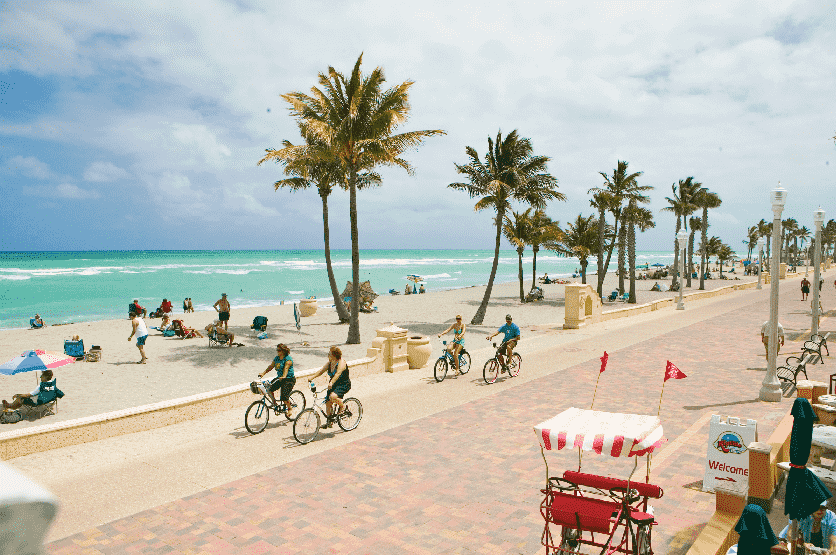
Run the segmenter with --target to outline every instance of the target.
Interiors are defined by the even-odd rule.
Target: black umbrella
[[[737,552],[738,555],[770,555],[771,547],[779,543],[770,525],[765,511],[759,506],[755,504],[748,504],[744,509],[742,514],[735,527],[735,531],[740,535]]]

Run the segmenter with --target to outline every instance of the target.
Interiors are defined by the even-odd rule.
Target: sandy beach
[[[62,353],[64,340],[79,335],[88,350],[92,344],[102,346],[102,362],[79,362],[59,368],[55,372],[59,387],[66,395],[60,402],[58,415],[2,426],[2,431],[78,418],[192,395],[248,382],[271,363],[277,343],[282,342],[290,346],[297,371],[322,366],[331,345],[340,345],[347,360],[364,357],[378,330],[392,322],[414,334],[430,336],[434,353],[441,350],[441,341],[434,337],[452,323],[458,312],[469,322],[481,302],[485,286],[467,288],[432,292],[421,295],[381,295],[375,302],[379,312],[360,315],[361,345],[344,345],[348,327],[338,323],[331,299],[321,299],[317,314],[302,319],[301,331],[295,329],[292,305],[232,310],[229,328],[243,347],[209,347],[207,338],[184,339],[163,337],[157,330],[151,330],[145,349],[149,359],[147,365],[136,364],[140,357],[134,340],[128,341],[132,326],[127,319],[51,326],[41,330],[7,330],[0,333],[0,360],[6,361],[31,348]],[[524,338],[544,329],[560,328],[563,322],[564,286],[559,284],[543,285],[544,301],[520,304],[518,282],[495,284],[483,326],[468,326],[466,339],[469,350],[488,347],[484,337],[504,323],[505,314],[510,313],[521,328]],[[30,392],[36,384],[35,373],[22,373],[0,379],[0,397],[10,400],[13,393]],[[201,330],[217,316],[213,310],[189,314],[175,313],[174,318],[183,319],[186,325]],[[651,292],[652,280],[636,281],[638,304],[675,295],[669,292]],[[268,338],[260,341],[250,326],[257,314],[268,317]],[[706,289],[729,286],[734,280],[706,280]],[[609,273],[604,286],[605,293],[617,288],[618,278]],[[626,306],[620,302],[605,302],[604,311]],[[149,328],[160,323],[160,319],[145,319]],[[691,290],[696,290],[699,282],[695,280]]]

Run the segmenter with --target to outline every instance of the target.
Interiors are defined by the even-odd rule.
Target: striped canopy
[[[591,451],[616,458],[621,457],[640,456],[650,453],[665,441],[660,419],[653,416],[606,412],[573,408],[569,408],[556,416],[534,427],[542,447],[547,450],[558,450],[579,448],[584,451]]]
[[[27,351],[0,366],[0,374],[9,375],[31,371],[43,371],[47,369],[51,369],[75,362],[75,358],[60,354],[48,353],[42,350]]]

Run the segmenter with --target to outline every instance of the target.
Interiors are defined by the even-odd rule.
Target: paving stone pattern
[[[170,553],[209,554],[221,553],[338,554],[538,553],[543,524],[539,509],[546,474],[533,426],[570,406],[589,408],[599,362],[596,357],[585,363],[337,448],[118,520],[49,544],[46,551],[53,554]],[[661,464],[653,465],[651,481],[665,488],[665,496],[653,504],[658,522],[652,540],[655,553],[684,554],[714,510],[714,495],[699,491],[707,446],[708,423],[679,447],[673,441],[707,413],[758,419],[760,439],[766,439],[792,404],[763,403],[756,399],[767,366],[759,338],[760,323],[768,317],[768,298],[744,308],[610,353],[608,369],[600,378],[595,408],[608,411],[656,414],[666,360],[672,360],[689,378],[666,383],[661,416],[669,443],[656,454]],[[583,458],[584,471],[626,477],[633,464],[588,453]],[[548,453],[551,475],[577,467],[577,452]],[[799,306],[783,312],[781,320],[787,331],[802,332],[810,325]],[[545,364],[559,352],[527,356],[524,364]],[[811,366],[811,379],[823,379],[831,364]],[[783,355],[800,350],[800,343],[787,343]],[[645,468],[641,463],[636,474],[643,477]]]

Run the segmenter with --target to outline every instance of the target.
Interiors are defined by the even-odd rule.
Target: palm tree
[[[502,225],[512,200],[522,201],[537,209],[542,209],[550,199],[565,200],[565,196],[557,190],[557,179],[547,172],[548,156],[532,156],[533,149],[530,139],[520,137],[515,129],[503,139],[499,130],[495,143],[488,137],[488,150],[483,164],[476,150],[468,146],[465,150],[471,161],[463,165],[456,164],[457,172],[466,176],[469,183],[451,183],[447,187],[468,192],[471,198],[480,197],[474,207],[477,212],[491,207],[497,213],[494,220],[496,227],[495,256],[487,287],[482,301],[470,325],[482,325],[490,296],[498,265]]]
[[[518,254],[519,270],[518,269],[520,301],[525,303],[525,296],[523,278],[523,272],[522,257],[526,244],[529,244],[531,233],[531,221],[530,214],[531,208],[527,208],[524,212],[520,213],[512,211],[513,218],[505,217],[505,222],[503,226],[503,232],[506,238],[515,248]]]
[[[335,279],[331,260],[328,203],[328,198],[333,190],[333,186],[338,184],[344,187],[343,176],[339,160],[334,159],[328,160],[313,158],[304,155],[284,157],[277,150],[267,149],[267,155],[258,162],[258,166],[271,159],[284,165],[284,174],[292,177],[275,182],[274,186],[277,191],[281,188],[288,188],[292,193],[315,186],[322,202],[324,239],[324,251],[329,282],[339,321],[346,324],[349,320],[349,314],[340,298]],[[379,185],[381,180],[376,172],[364,172],[358,175],[358,189]],[[283,140],[283,147],[292,151],[294,146],[289,140]],[[310,145],[316,146],[316,137],[308,136],[305,141]]]
[[[709,226],[708,221],[708,210],[717,208],[721,205],[722,201],[717,194],[708,190],[703,186],[697,194],[694,203],[698,208],[702,210],[702,214],[700,219],[701,229],[701,241],[704,243],[707,239],[707,231]],[[704,291],[704,276],[707,266],[707,259],[702,255],[700,263],[700,282],[699,289]]]
[[[719,255],[721,249],[723,245],[722,241],[717,237],[713,236],[704,243],[702,247],[703,247],[704,255],[706,259],[706,263],[708,263],[708,259],[712,256]]]
[[[630,194],[634,194],[643,189],[637,185],[636,180],[643,172],[627,173],[628,162],[618,160],[617,167],[613,171],[612,176],[608,176],[605,172],[598,172],[605,180],[603,187],[590,189],[589,193],[596,193],[605,192],[609,194],[609,211],[614,215],[614,240],[617,236],[619,249],[618,267],[619,277],[619,288],[622,294],[624,290],[625,256],[626,233],[622,221],[623,203]],[[599,276],[599,282],[602,283],[603,275],[608,267],[615,240],[608,246],[608,253],[603,272]]]
[[[528,244],[532,246],[533,253],[532,272],[532,288],[536,287],[536,268],[537,254],[541,245],[555,238],[560,232],[557,222],[548,217],[543,210],[537,209],[530,217],[530,232]]]
[[[757,245],[758,234],[758,230],[757,226],[753,226],[748,229],[747,236],[748,239],[747,244],[748,249],[747,258],[751,261],[752,259],[752,252]]]
[[[789,246],[794,233],[798,228],[798,223],[796,219],[792,218],[782,221],[782,241],[781,246],[783,250],[783,255],[780,260],[790,263],[790,253]]]
[[[688,245],[688,258],[686,267],[687,269],[687,285],[690,289],[692,276],[694,272],[693,260],[694,250],[694,237],[697,229],[701,229],[701,218],[691,216],[689,221],[691,228]]]
[[[586,284],[586,269],[588,265],[588,258],[594,253],[599,252],[599,240],[598,222],[593,214],[585,217],[580,213],[574,221],[567,223],[567,228],[543,244],[545,248],[563,255],[577,257],[580,263],[582,284]]]
[[[382,68],[377,67],[369,75],[363,75],[360,69],[364,55],[360,54],[348,79],[330,66],[327,74],[319,73],[319,87],[313,87],[310,96],[300,92],[293,92],[281,96],[291,105],[291,114],[296,118],[304,136],[315,136],[324,146],[303,145],[282,149],[281,156],[307,155],[325,160],[338,159],[349,191],[349,208],[352,248],[352,299],[347,344],[360,344],[359,317],[359,238],[357,220],[357,201],[358,175],[380,165],[399,166],[412,176],[413,168],[402,156],[404,152],[419,145],[427,137],[444,134],[443,130],[413,131],[395,134],[396,128],[407,120],[410,110],[408,99],[412,81],[407,81],[386,90],[381,89],[385,79]]]
[[[636,273],[636,236],[635,231],[637,227],[642,232],[655,226],[653,218],[652,212],[646,208],[637,206],[637,202],[634,198],[630,203],[625,211],[625,222],[628,227],[628,252],[630,283],[628,303],[636,304],[636,298],[635,275]]]
[[[805,252],[805,262],[809,258],[804,248],[805,243],[809,241],[811,234],[810,230],[806,226],[802,226],[796,233],[797,240],[800,240],[800,250],[796,252]]]
[[[733,250],[730,246],[726,244],[722,244],[718,250],[716,254],[718,257],[718,261],[720,265],[720,278],[723,279],[723,268],[724,262],[728,260],[733,259],[735,254]]]
[[[695,211],[696,207],[693,202],[693,198],[700,188],[701,184],[694,181],[694,177],[689,177],[684,180],[680,179],[678,183],[672,184],[672,191],[673,197],[665,197],[670,206],[662,208],[663,211],[669,211],[674,213],[677,218],[676,231],[678,233],[684,224],[687,232],[687,217]],[[675,286],[678,278],[679,264],[679,251],[681,250],[676,243],[675,239],[674,251],[675,251],[673,275],[671,287]]]
[[[598,211],[598,222],[601,224],[597,226],[598,234],[597,271],[597,292],[599,297],[603,298],[603,284],[605,275],[604,250],[606,247],[606,239],[605,232],[611,227],[606,224],[606,213],[612,204],[612,196],[604,190],[600,190],[594,193],[590,202],[591,206]],[[607,260],[607,267],[609,263],[609,254]],[[610,249],[610,255],[612,246]]]

